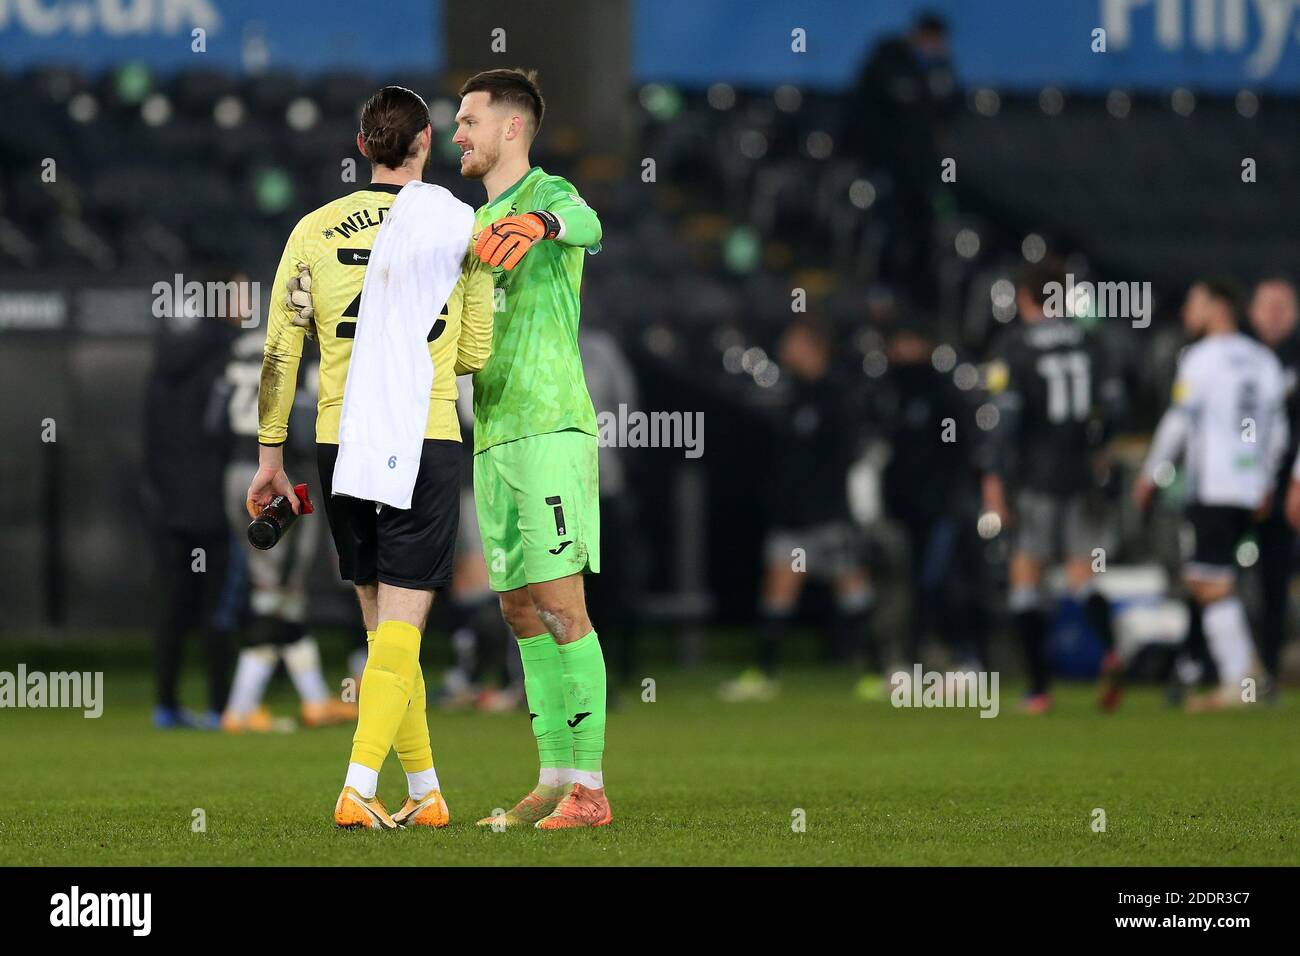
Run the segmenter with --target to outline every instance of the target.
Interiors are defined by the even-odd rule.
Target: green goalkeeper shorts
[[[476,509],[490,586],[497,593],[586,571],[599,572],[599,525],[598,438],[580,431],[567,430],[517,439],[487,448],[474,456],[474,484]]]

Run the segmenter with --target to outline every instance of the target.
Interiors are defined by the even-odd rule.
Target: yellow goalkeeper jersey
[[[297,274],[297,263],[306,263],[312,277],[311,291],[320,356],[316,442],[337,445],[345,382],[357,324],[366,267],[377,231],[401,187],[388,184],[370,184],[323,206],[303,217],[292,231],[279,264],[269,306],[258,406],[258,441],[267,446],[285,442],[306,331],[292,322],[293,311],[286,302],[288,280]],[[458,394],[456,376],[480,371],[490,355],[493,330],[493,283],[491,270],[468,250],[462,271],[442,315],[435,321],[428,340],[434,371],[426,438],[462,440],[455,405]]]

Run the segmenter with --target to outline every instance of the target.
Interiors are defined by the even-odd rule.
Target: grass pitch
[[[1278,707],[1190,717],[1167,708],[1154,690],[1132,692],[1118,715],[1098,715],[1088,687],[1061,688],[1056,713],[1035,720],[1014,713],[1015,689],[1004,686],[1001,716],[982,720],[974,710],[904,710],[852,700],[846,675],[809,669],[788,676],[781,700],[770,704],[723,705],[713,695],[722,672],[655,672],[657,701],[647,704],[631,689],[610,717],[606,771],[615,819],[606,829],[552,833],[480,830],[473,821],[518,799],[535,778],[535,753],[526,715],[430,714],[435,759],[454,822],[446,831],[336,832],[330,818],[348,757],[351,730],[339,728],[268,737],[156,731],[149,725],[150,685],[146,670],[109,664],[105,676],[105,710],[98,720],[68,711],[0,710],[0,865],[687,865],[706,864],[1211,865],[1300,863],[1299,749],[1295,738],[1297,696],[1293,691]],[[405,782],[394,756],[381,776],[380,793],[391,809],[400,804]],[[291,713],[292,698],[282,686],[270,700],[274,710]],[[1092,830],[1096,807],[1106,811],[1106,832]],[[206,816],[206,832],[193,832],[196,809]],[[198,684],[190,683],[188,700],[200,700]],[[802,810],[806,831],[793,831]]]

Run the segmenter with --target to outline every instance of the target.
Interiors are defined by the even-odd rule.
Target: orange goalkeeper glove
[[[557,238],[561,229],[559,218],[543,209],[525,214],[505,217],[493,223],[479,234],[473,252],[484,262],[494,267],[499,266],[509,270],[515,267],[536,241]]]

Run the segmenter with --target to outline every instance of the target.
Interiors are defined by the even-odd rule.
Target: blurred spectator
[[[214,385],[223,372],[230,344],[238,334],[238,320],[204,315],[204,309],[178,297],[167,309],[147,387],[143,423],[144,429],[146,514],[154,534],[159,619],[155,631],[157,699],[154,722],[159,728],[216,726],[226,703],[230,658],[228,633],[215,625],[214,616],[226,578],[231,551],[231,534],[223,507],[223,477],[228,451],[219,407],[213,406]],[[201,719],[180,708],[178,686],[184,640],[189,632],[198,631],[204,644],[208,697],[208,711]]]
[[[882,277],[902,287],[920,306],[934,306],[933,256],[934,196],[940,185],[940,160],[948,123],[957,109],[955,83],[950,58],[946,23],[936,14],[920,15],[906,35],[882,39],[865,62],[847,103],[846,129],[849,149],[888,171],[893,187],[891,229],[881,265]]]
[[[910,613],[902,651],[906,665],[923,661],[923,641],[932,634],[951,642],[955,659],[963,666],[982,669],[986,656],[986,615],[980,592],[984,562],[977,526],[979,506],[974,458],[974,409],[968,393],[957,388],[952,371],[939,372],[932,360],[934,343],[923,325],[898,327],[888,343],[888,370],[880,381],[876,410],[892,452],[884,473],[883,498],[886,514],[900,525],[907,536],[909,555]],[[945,437],[944,428],[951,420],[954,432]]]
[[[1285,517],[1285,502],[1292,464],[1300,447],[1300,389],[1297,384],[1300,373],[1300,336],[1297,332],[1297,293],[1292,281],[1282,277],[1271,277],[1260,282],[1255,288],[1249,307],[1250,326],[1256,337],[1274,352],[1282,366],[1287,394],[1287,414],[1289,429],[1289,443],[1279,466],[1271,508],[1257,528],[1263,607],[1257,641],[1260,659],[1268,675],[1263,697],[1275,700],[1281,650],[1286,640],[1289,590],[1294,565],[1295,531]]]
[[[725,701],[769,700],[780,691],[776,678],[780,653],[808,577],[830,582],[835,592],[835,640],[838,648],[860,662],[875,651],[867,633],[873,596],[858,534],[848,509],[847,474],[856,450],[853,423],[844,410],[841,387],[830,379],[832,337],[827,325],[810,317],[799,317],[787,327],[778,344],[778,361],[790,378],[789,399],[769,423],[776,435],[776,454],[764,466],[767,473],[767,533],[764,545],[765,568],[761,596],[757,670],[748,670],[719,689]],[[880,693],[880,680],[864,677],[858,688],[861,697]]]

